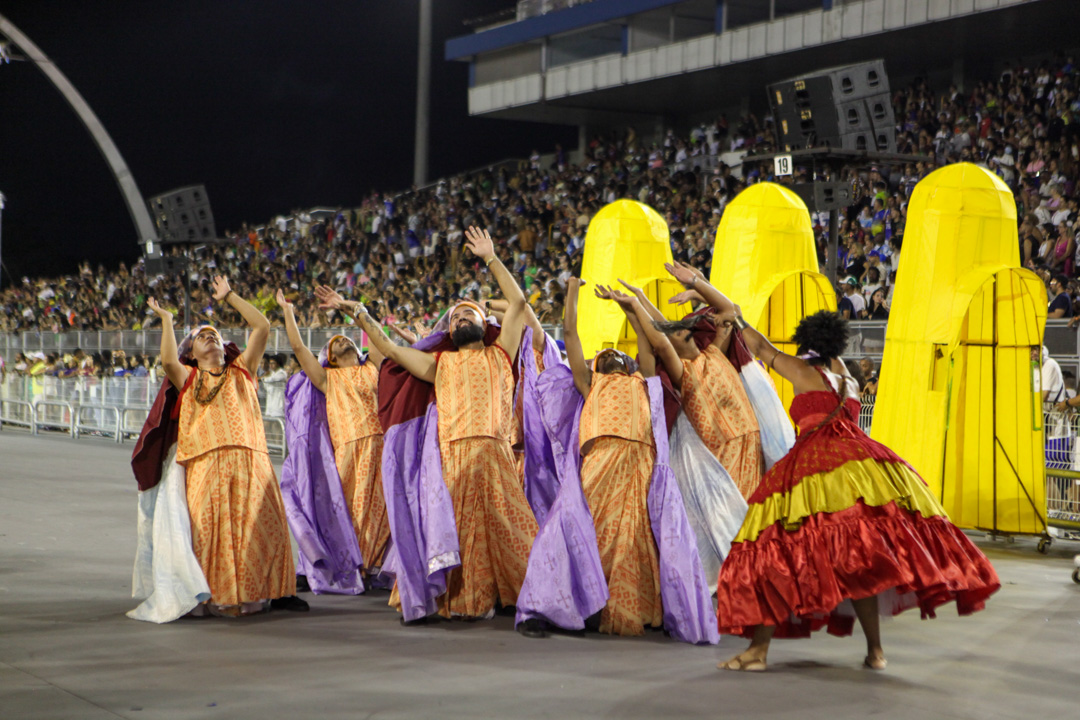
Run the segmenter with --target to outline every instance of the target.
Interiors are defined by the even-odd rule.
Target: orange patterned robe
[[[515,605],[524,578],[528,555],[538,528],[516,471],[511,443],[514,430],[513,396],[514,384],[511,361],[500,347],[494,345],[482,349],[439,353],[435,386],[439,418],[438,427],[443,476],[452,498],[460,544],[461,566],[449,574],[447,593],[439,598],[440,614],[447,617],[454,615],[482,617],[493,611],[497,600],[504,605]]]
[[[683,409],[698,435],[731,476],[744,498],[748,498],[758,486],[764,471],[764,457],[761,449],[760,432],[756,417],[736,369],[717,347],[710,345],[694,360],[683,360],[684,370],[681,389]]]
[[[366,570],[382,567],[390,536],[390,532],[381,476],[381,457],[383,445],[383,432],[378,417],[378,369],[371,361],[351,368],[327,368],[327,419],[337,467]]]
[[[663,620],[658,552],[652,531],[647,502],[656,453],[652,432],[650,404],[645,382],[639,373],[632,376],[594,373],[591,388],[581,414],[579,436],[583,456],[581,474],[583,491],[594,520],[603,570],[609,587],[610,597],[601,614],[600,631],[620,635],[642,635],[645,625],[660,626]]]
[[[180,401],[177,461],[185,466],[187,502],[192,526],[193,549],[211,590],[211,602],[226,607],[296,594],[295,570],[282,497],[268,454],[255,382],[248,374],[240,358],[235,359],[220,378],[193,368],[190,373],[203,375],[203,399],[221,382],[221,388],[211,402],[204,405],[196,400],[197,375],[192,377]]]

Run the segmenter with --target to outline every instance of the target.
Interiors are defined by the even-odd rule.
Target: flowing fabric
[[[441,443],[440,450],[443,472],[453,505],[460,548],[460,567],[450,571],[447,580],[447,592],[438,598],[440,615],[446,616],[485,617],[493,612],[497,600],[504,606],[516,605],[537,526],[517,476],[510,443],[504,438],[470,437]]]
[[[243,448],[226,447],[210,451],[185,462],[187,503],[192,525],[192,547],[210,587],[214,604],[229,606],[296,595],[296,577],[284,507],[277,480],[267,453]]]
[[[602,610],[610,597],[599,554],[595,525],[583,493],[580,478],[580,457],[578,435],[583,399],[574,386],[572,373],[567,365],[559,364],[545,370],[532,389],[536,394],[525,399],[536,407],[542,436],[526,433],[526,442],[542,450],[552,463],[557,479],[557,492],[532,546],[525,578],[518,598],[516,624],[532,619],[543,619],[556,626],[572,630],[584,629],[586,618]]]
[[[201,603],[210,599],[210,588],[192,548],[191,524],[187,506],[184,466],[175,463],[175,444],[167,456],[160,481],[152,487],[139,493],[138,510],[138,537],[133,579],[132,597],[144,600],[139,606],[127,613],[129,618],[158,623],[169,622],[183,616]]]
[[[767,471],[788,453],[795,441],[795,431],[772,382],[765,371],[757,361],[752,361],[739,368],[739,374],[749,400],[752,406],[759,425],[761,447]]]
[[[776,626],[776,637],[805,637],[821,627],[836,635],[850,634],[854,625],[848,601],[882,594],[881,611],[893,614],[918,606],[924,618],[935,616],[935,608],[954,600],[961,616],[984,608],[985,600],[1001,586],[988,560],[961,531],[951,524],[940,504],[912,468],[888,448],[865,435],[857,426],[858,401],[850,398],[841,409],[837,392],[817,391],[796,395],[790,412],[803,430],[791,451],[768,472],[749,502],[748,514],[721,571],[717,596],[720,631],[751,637],[757,624]]]
[[[578,431],[584,400],[574,387],[572,374],[566,365],[544,372],[537,386],[541,403],[543,426],[559,471],[560,484],[556,501],[536,538],[518,604],[516,623],[535,617],[567,629],[582,629],[586,618],[602,609],[609,595],[600,560],[595,525],[582,493]],[[714,643],[718,641],[710,592],[678,485],[669,466],[669,451],[662,385],[659,377],[647,378],[652,428],[656,451],[648,497],[649,518],[658,552],[664,625],[674,638],[691,643]]]
[[[543,525],[545,519],[556,499],[559,491],[559,475],[555,459],[543,425],[541,401],[538,386],[542,373],[538,372],[535,355],[531,353],[518,353],[522,369],[519,383],[522,411],[522,424],[524,436],[524,475],[525,493],[539,525]],[[564,365],[554,339],[549,334],[545,339],[543,354],[544,371]]]
[[[379,415],[385,432],[382,462],[383,485],[392,540],[382,572],[396,580],[396,593],[405,621],[415,620],[437,612],[439,608],[437,598],[446,592],[449,571],[461,564],[461,553],[453,504],[443,476],[438,429],[439,418],[433,386],[413,377],[401,366],[388,360],[381,366],[379,388]],[[535,384],[535,372],[527,372],[526,360],[532,356],[531,328],[525,327],[515,369],[518,376],[517,392],[522,392],[526,382]],[[436,325],[436,331],[412,346],[426,352],[454,351],[454,347],[443,325]],[[543,497],[556,495],[552,485],[558,481],[553,472],[538,472],[534,477],[531,500],[541,505]],[[500,327],[489,317],[484,341],[488,346],[497,339]],[[525,409],[524,420],[527,428],[535,422],[535,407]],[[526,446],[526,463],[535,450]]]
[[[364,590],[360,570],[363,560],[338,471],[327,421],[325,395],[301,372],[290,378],[286,386],[286,440],[290,451],[282,468],[281,488],[288,524],[299,549],[299,572],[307,577],[313,593],[361,594]]]
[[[583,491],[594,518],[601,561],[607,581],[610,596],[600,615],[599,632],[621,635],[642,635],[646,626],[659,627],[663,622],[658,551],[652,534],[648,509],[648,494],[655,458],[655,449],[652,445],[620,437],[604,436],[595,438],[582,461],[581,477]]]
[[[719,571],[742,524],[748,508],[746,501],[726,470],[704,444],[684,414],[680,414],[670,438],[670,464],[684,501],[687,517],[697,540],[697,547],[705,575],[710,583],[710,592],[715,593]]]

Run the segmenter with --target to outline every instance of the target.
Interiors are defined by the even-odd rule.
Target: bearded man
[[[431,353],[392,344],[360,303],[346,302],[323,291],[320,297],[326,306],[352,311],[376,347],[393,363],[405,369],[413,378],[433,385],[437,412],[438,451],[442,477],[451,502],[457,535],[457,560],[427,559],[427,574],[447,568],[445,589],[436,600],[437,613],[445,617],[484,618],[492,615],[497,604],[515,606],[525,574],[529,552],[538,527],[516,470],[512,446],[514,431],[514,381],[513,362],[521,343],[525,319],[526,298],[496,254],[489,233],[471,226],[466,233],[468,248],[488,266],[508,304],[497,339],[489,345],[484,342],[489,329],[480,306],[464,301],[450,310],[448,327],[453,349]],[[392,514],[391,527],[397,545],[399,536]]]

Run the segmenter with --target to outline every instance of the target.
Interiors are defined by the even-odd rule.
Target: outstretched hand
[[[147,301],[148,306],[163,322],[167,320],[171,321],[173,318],[173,313],[160,306],[154,297],[150,297]]]
[[[485,261],[494,256],[494,246],[493,241],[489,233],[486,229],[482,230],[474,226],[470,226],[465,232],[466,240],[466,245],[473,254]]]
[[[676,294],[669,299],[669,304],[683,304],[696,301],[700,302],[704,301],[700,294],[695,290],[689,289]]]
[[[276,293],[275,299],[280,307],[286,312],[293,312],[293,303],[288,301],[282,289],[279,288]]]
[[[630,284],[620,278],[618,281],[632,294],[638,297],[642,297],[644,294],[642,289],[638,287],[630,285]]]
[[[678,281],[685,286],[691,285],[699,279],[704,279],[704,273],[697,269],[687,264],[676,261],[672,263],[665,263],[665,269]]]
[[[220,275],[212,277],[213,299],[219,302],[225,299],[228,295],[231,289],[228,279]]]
[[[323,285],[315,288],[314,293],[319,303],[319,309],[341,309],[343,303],[345,302],[343,297],[331,287]]]
[[[635,297],[617,290],[609,286],[598,285],[595,291],[596,297],[603,299],[611,300],[617,303],[625,312],[629,313],[634,311],[633,304]]]

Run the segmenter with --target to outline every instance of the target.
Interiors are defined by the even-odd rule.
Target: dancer
[[[698,435],[731,477],[745,498],[757,488],[765,468],[758,420],[736,368],[727,355],[732,339],[731,321],[735,316],[734,304],[708,284],[701,275],[688,266],[667,264],[668,271],[687,287],[696,290],[714,312],[696,313],[678,321],[668,322],[639,288],[623,283],[638,299],[638,313],[644,332],[675,387],[681,391],[683,410]]]
[[[295,573],[282,499],[268,453],[252,369],[259,365],[270,330],[269,321],[255,308],[232,291],[226,277],[213,277],[213,297],[239,312],[251,329],[247,348],[241,353],[231,342],[226,346],[217,330],[208,326],[197,327],[177,349],[172,314],[150,297],[147,304],[162,320],[161,361],[170,385],[180,392],[175,462],[186,469],[186,496],[194,554],[210,589],[210,599],[201,610],[233,616],[261,611],[267,599],[275,609],[308,610],[307,604],[295,597]],[[156,421],[149,421],[132,460],[142,488],[146,462],[151,446],[169,435],[166,425],[172,412],[161,412],[165,405],[155,403]]]
[[[638,337],[638,364],[619,350],[603,349],[594,358],[591,370],[586,363],[577,329],[577,303],[580,281],[572,277],[568,283],[564,320],[564,340],[575,387],[584,399],[579,428],[582,488],[595,524],[601,562],[610,595],[595,627],[599,632],[621,635],[642,635],[646,626],[659,627],[663,622],[658,551],[652,532],[647,501],[656,458],[649,398],[645,378],[655,376],[655,358],[635,314],[633,298],[616,295],[605,288],[595,288],[596,297],[617,301]]]
[[[538,527],[515,467],[512,448],[514,376],[512,362],[521,344],[526,302],[523,293],[496,255],[489,232],[470,227],[466,234],[468,248],[488,266],[509,304],[496,340],[490,345],[484,344],[489,328],[481,309],[472,302],[461,302],[449,312],[450,350],[433,353],[396,346],[385,337],[360,303],[334,302],[335,307],[352,308],[374,345],[391,361],[404,368],[413,377],[434,385],[441,475],[448,490],[457,533],[456,548],[426,560],[425,577],[455,565],[459,554],[460,566],[448,572],[445,590],[437,598],[437,611],[444,617],[484,618],[493,614],[496,604],[515,606],[525,573],[528,555]],[[402,609],[408,621],[418,609],[428,609],[424,591],[415,596],[417,605]],[[391,512],[391,528],[397,546],[399,534],[394,522],[408,522]],[[412,547],[401,551],[401,562],[414,562]],[[389,440],[384,460],[395,451]],[[428,534],[426,540],[446,541]],[[434,522],[430,512],[423,521]]]
[[[292,349],[306,377],[324,397],[326,419],[341,487],[358,543],[365,576],[372,577],[382,565],[390,537],[380,469],[384,434],[378,417],[378,372],[384,356],[373,346],[367,357],[362,357],[355,343],[344,335],[334,335],[317,358],[303,343],[295,318],[293,305],[279,288],[276,298],[284,313],[286,329]],[[340,296],[329,287],[322,287],[322,297]],[[311,451],[310,441],[305,448],[290,448],[290,454]],[[290,384],[290,406],[298,390]]]
[[[548,368],[535,384],[541,437],[526,438],[552,459],[558,474],[558,493],[534,543],[517,610],[518,630],[529,636],[529,623],[542,622],[568,630],[590,629],[625,635],[641,634],[647,624],[657,628],[659,621],[672,637],[688,643],[716,643],[718,638],[709,588],[679,486],[668,463],[669,447],[662,385],[653,372],[655,362],[642,332],[637,335],[645,378],[626,355],[607,348],[596,356],[592,371],[586,365],[577,331],[578,279],[570,280],[565,328],[570,367],[561,364]],[[598,296],[619,302],[632,325],[637,323],[632,298],[607,288],[598,288]],[[732,484],[732,493],[743,502]]]
[[[917,605],[924,617],[934,617],[936,607],[955,599],[959,614],[966,615],[983,608],[986,599],[999,588],[999,579],[986,557],[951,522],[922,479],[905,462],[886,447],[868,437],[858,427],[859,394],[840,356],[847,339],[848,325],[836,312],[822,311],[801,320],[793,337],[801,357],[783,354],[761,334],[748,326],[743,332],[750,350],[794,385],[791,415],[802,431],[791,452],[771,468],[749,500],[750,509],[719,576],[718,613],[720,632],[751,638],[748,649],[718,666],[724,670],[765,671],[770,640],[774,637],[805,637],[824,626],[835,635],[851,634],[854,612],[868,641],[864,665],[881,670],[887,665],[880,638],[878,613],[893,615]]]

